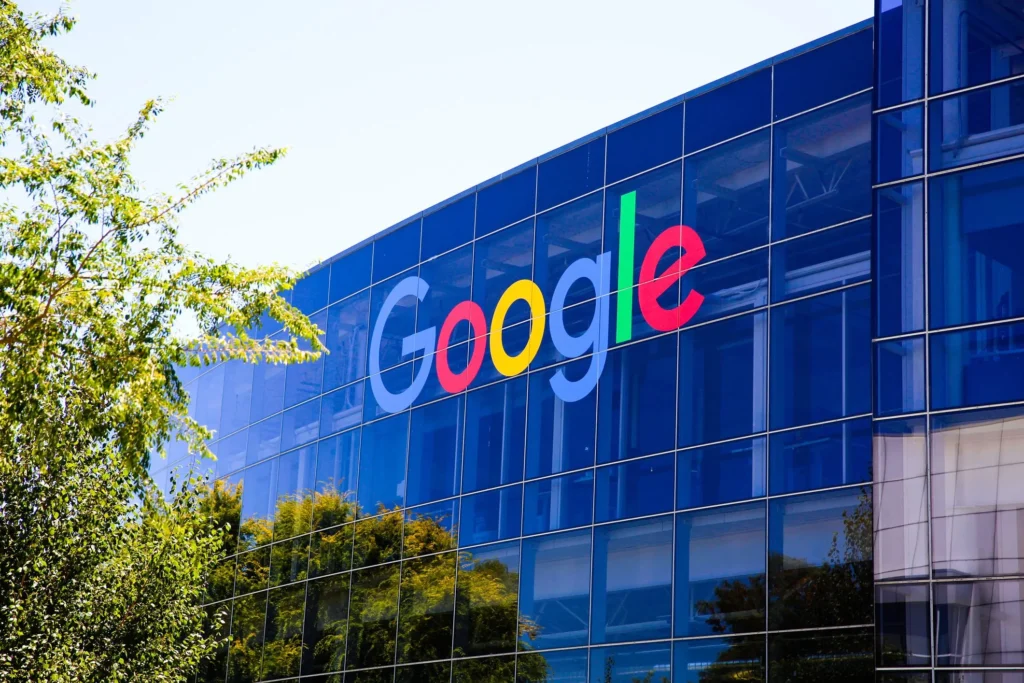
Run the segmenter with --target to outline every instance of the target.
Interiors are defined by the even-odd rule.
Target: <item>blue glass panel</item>
[[[409,458],[407,504],[412,505],[448,497],[458,493],[461,473],[460,460],[462,449],[464,402],[463,396],[457,396],[412,411]]]
[[[458,246],[472,241],[474,234],[475,206],[476,198],[474,193],[444,207],[435,212],[424,217],[420,260],[425,261],[436,255],[444,253]]]
[[[467,408],[465,450],[462,489],[466,493],[522,480],[526,425],[527,378],[523,376],[467,394]]]
[[[1024,316],[1024,205],[1020,200],[1024,189],[1024,162],[1014,162],[941,177],[930,181],[929,263],[930,283],[930,323],[933,328],[1013,317]]]
[[[380,349],[380,367],[382,371],[405,361],[411,360],[411,356],[403,356],[403,339],[415,333],[417,302],[416,296],[403,296],[397,303],[384,323]],[[402,275],[385,282],[374,285],[370,293],[370,326],[378,325],[378,317],[388,296],[395,287],[409,275]]]
[[[930,591],[927,583],[906,585],[883,585],[876,588],[875,612],[877,664],[884,667],[929,666],[931,662],[930,615]],[[936,588],[941,591],[940,583]]]
[[[325,342],[329,353],[324,360],[324,374],[323,379],[324,389],[328,390],[352,382],[365,376],[367,368],[367,361],[369,333],[370,292],[367,291],[328,308],[327,332]]]
[[[510,285],[521,279],[533,279],[534,222],[529,220],[480,240],[475,245],[472,300],[481,306],[490,324],[490,318],[501,296]],[[513,304],[504,321],[505,327],[529,319],[529,303],[520,301]]]
[[[872,488],[865,486],[854,489],[845,489],[773,499],[769,503],[769,631],[853,625],[871,623],[873,616]]]
[[[292,304],[305,314],[309,315],[325,307],[328,303],[328,290],[331,271],[330,267],[322,267],[297,281],[294,287],[292,297]]]
[[[190,404],[190,410],[193,414],[197,422],[214,432],[214,438],[221,434],[221,416],[224,394],[225,364],[220,364],[199,378],[193,400],[194,406]]]
[[[242,430],[222,440],[216,444],[217,448],[215,452],[217,457],[214,470],[215,477],[220,478],[244,466],[246,458],[248,430]]]
[[[241,507],[241,517],[239,529],[239,549],[244,550],[268,543],[272,540],[268,528],[274,512],[279,459],[274,459],[259,464],[244,471],[244,484]]]
[[[867,93],[776,125],[774,131],[774,181],[772,239],[777,240],[869,215],[871,211],[871,94]]]
[[[774,495],[871,481],[872,451],[871,419],[863,418],[854,421],[822,425],[773,434],[770,438],[769,479],[770,493]]]
[[[303,448],[287,453],[279,458],[273,531],[275,540],[282,540],[311,532],[311,515],[317,451],[316,445]]]
[[[603,467],[596,470],[596,490],[595,523],[650,515],[673,510],[674,466],[674,456],[669,454],[627,462],[623,464]]]
[[[633,683],[637,681],[647,681],[665,683],[671,680],[671,651],[669,643],[654,643],[650,644],[595,648],[590,650],[591,680],[603,683]]]
[[[924,140],[923,105],[917,105],[899,110],[889,111],[875,116],[876,167],[875,182],[882,183],[918,175],[924,172]]]
[[[675,597],[675,637],[763,631],[765,623],[765,566],[766,505],[763,501],[693,512],[681,513],[676,516]]]
[[[380,376],[383,384],[387,391],[397,394],[409,388],[413,380],[414,363],[405,363],[385,371]],[[377,402],[371,388],[367,387],[364,391],[364,400],[363,421],[368,422],[389,414]]]
[[[925,342],[923,337],[878,343],[876,347],[876,402],[875,411],[877,415],[891,415],[923,411],[925,407]]]
[[[606,463],[671,450],[675,447],[675,405],[672,399],[676,389],[677,345],[676,335],[667,335],[645,342],[622,347],[608,353],[606,365],[598,387],[598,463]]]
[[[668,228],[679,225],[681,218],[681,163],[673,163],[665,167],[606,189],[606,202],[604,236],[604,250],[612,253],[614,274],[608,288],[610,292],[618,289],[618,272],[620,217],[623,197],[635,191],[635,229],[633,273],[630,283],[640,283],[640,272],[644,256],[655,239]],[[668,266],[678,258],[678,251],[670,250],[660,262],[657,273],[663,273]],[[639,307],[634,300],[634,310],[639,316]]]
[[[605,145],[605,137],[603,136],[539,164],[538,193],[537,203],[539,212],[601,187],[604,183]]]
[[[455,616],[453,657],[475,656],[515,651],[519,625],[515,602],[520,569],[519,542],[474,548],[471,552],[464,551],[460,554]],[[501,607],[496,606],[495,597],[502,595]]]
[[[412,222],[376,239],[374,246],[373,265],[373,282],[379,282],[395,274],[403,271],[415,265],[419,259],[421,223],[418,219]]]
[[[525,672],[538,670],[546,672],[545,683],[587,683],[587,666],[589,649],[577,649],[542,653],[523,653],[519,655],[519,670]]]
[[[877,77],[876,94],[879,108],[890,106],[922,97],[924,88],[924,3],[920,0],[882,0],[876,15],[877,51]]]
[[[677,473],[677,505],[680,509],[714,505],[764,496],[766,483],[766,450],[764,436],[753,439],[745,439],[717,445],[683,451],[678,454]]]
[[[699,323],[767,305],[768,301],[768,272],[769,250],[765,248],[745,255],[697,267],[688,271],[681,280],[681,290],[685,292],[694,291],[703,296],[704,300],[690,324]]]
[[[522,540],[522,568],[520,578],[519,603],[520,615],[536,625],[537,629],[520,635],[520,650],[587,645],[590,608],[591,551],[591,529],[576,531]]]
[[[708,259],[715,259],[748,250],[768,242],[770,206],[769,178],[771,157],[770,130],[764,130],[686,158],[684,172],[683,222],[697,231],[704,243]]]
[[[523,534],[533,534],[591,524],[593,511],[594,475],[593,469],[581,472],[527,483],[524,488],[524,497]]]
[[[763,683],[765,674],[765,659],[766,645],[764,636],[745,636],[728,638],[707,638],[695,640],[674,642],[673,653],[674,683],[707,683],[711,681],[742,681],[746,683]]]
[[[246,464],[250,464],[277,454],[281,452],[282,415],[278,414],[250,427],[247,448]]]
[[[1024,581],[1011,581],[999,581],[939,583],[934,586],[936,643],[936,662],[938,666],[964,666],[1019,667],[1024,665],[1024,637],[1019,626],[1024,620]],[[923,597],[925,610],[924,634],[927,634],[927,593]]]
[[[320,414],[320,400],[316,399],[295,407],[284,412],[282,417],[281,450],[286,451],[314,440],[317,438],[319,432]]]
[[[922,183],[913,183],[881,190],[876,193],[877,241],[875,251],[875,283],[877,320],[877,336],[889,336],[924,329],[924,200]]]
[[[402,414],[380,421],[363,428],[358,481],[358,501],[363,514],[373,514],[404,503],[405,496],[407,448],[409,431],[409,414]]]
[[[689,153],[771,123],[771,100],[772,76],[771,69],[764,69],[690,100],[686,104],[685,151]]]
[[[557,282],[569,265],[580,258],[596,259],[601,252],[602,235],[603,201],[602,193],[596,193],[538,216],[536,225],[535,270],[534,280],[542,292],[548,297],[552,296]],[[593,284],[583,278],[570,287],[564,306],[569,306],[598,296]]]
[[[1008,402],[1024,399],[1024,323],[992,326],[932,336],[930,364],[931,409],[941,409]]]
[[[451,395],[448,391],[443,388],[438,377],[437,368],[438,354],[434,353],[430,358],[431,365],[423,389],[413,402],[414,408]],[[469,359],[469,342],[449,347],[444,350],[452,373],[459,373],[467,367]],[[414,375],[421,372],[426,359],[421,357],[414,360]],[[486,347],[487,338],[480,339]]]
[[[322,399],[320,426],[320,436],[324,437],[356,425],[361,421],[363,410],[365,383],[357,382],[341,389],[324,395]]]
[[[678,442],[680,447],[717,441],[763,431],[766,423],[767,355],[767,318],[764,312],[686,330],[679,335]]]
[[[318,447],[315,482],[315,490],[318,502],[314,507],[313,529],[323,529],[351,521],[354,516],[353,504],[355,500],[358,471],[359,450],[361,430],[355,429],[320,442]],[[336,496],[337,505],[332,502]]]
[[[369,286],[371,281],[371,270],[373,255],[373,245],[369,244],[343,257],[331,264],[330,287],[330,302],[333,303]]]
[[[458,542],[459,499],[451,499],[446,501],[432,503],[406,510],[405,517],[403,549],[402,553],[404,559],[426,554],[431,554],[456,549]]]
[[[425,299],[419,303],[416,322],[416,329],[421,331],[435,326],[435,338],[439,333],[445,319],[454,307],[461,302],[470,300],[472,281],[473,255],[473,246],[469,245],[420,265],[420,276],[430,287]],[[464,322],[457,325],[450,339],[450,344],[457,344],[469,340],[469,324]],[[491,312],[486,310],[485,315]]]
[[[805,296],[841,286],[869,280],[871,273],[871,219],[864,219],[847,225],[791,240],[772,246],[772,276],[773,302],[779,302],[792,297]]]
[[[522,508],[522,485],[515,485],[463,497],[459,530],[460,545],[465,546],[513,538],[520,535]]]
[[[768,664],[768,681],[836,681],[859,682],[872,680],[874,666],[873,637],[872,628],[830,630],[775,634],[769,635]]]
[[[324,360],[323,355],[314,361],[291,364],[287,366],[285,388],[285,407],[289,407],[313,397],[321,393],[322,387]],[[322,311],[310,317],[310,320],[322,330],[327,328],[328,311]],[[303,350],[311,350],[311,345],[302,339],[298,344],[299,348]],[[324,341],[323,335],[320,340]]]
[[[613,132],[608,135],[607,169],[607,182],[614,182],[641,172],[663,163],[682,156],[683,118],[683,105],[681,104],[645,118]]]
[[[791,303],[773,310],[771,336],[771,428],[782,428],[870,412],[871,406],[870,287],[862,286]]]
[[[476,236],[479,237],[511,224],[533,214],[535,209],[536,179],[536,166],[506,178],[479,191],[477,197]]]
[[[981,89],[931,102],[929,106],[929,170],[935,171],[1018,154],[1024,151],[1024,134],[1020,131],[1024,120],[1024,82],[1016,81],[1009,84]],[[1024,58],[1020,61],[1024,68]]]
[[[638,641],[671,637],[673,519],[669,516],[596,527],[594,532],[593,593],[591,621],[591,643],[602,643]]]
[[[874,64],[873,30],[867,29],[776,64],[774,68],[774,116],[775,120],[793,115],[811,108],[872,87]]]
[[[230,434],[246,426],[249,422],[250,411],[252,399],[252,390],[254,366],[246,362],[237,360],[225,362],[224,390],[221,411],[220,435]]]
[[[1024,66],[1021,46],[1024,42],[1024,19],[1013,2],[1007,3],[1001,0],[933,0],[929,9],[929,39],[930,93],[935,94],[984,83],[1022,73]]]
[[[591,359],[587,358],[551,370],[534,373],[529,378],[529,416],[527,427],[526,477],[531,478],[593,466],[595,459],[595,444],[597,391],[592,391],[581,400],[567,403],[556,397],[550,383],[551,378],[561,370],[569,380],[575,380],[589,369]]]

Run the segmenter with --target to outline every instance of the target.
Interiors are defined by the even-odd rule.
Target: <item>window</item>
[[[467,546],[507,539],[519,536],[521,527],[523,490],[521,485],[491,490],[461,498],[461,515],[459,527],[459,541],[461,546]]]
[[[373,254],[373,244],[366,245],[340,258],[331,264],[330,287],[330,302],[333,303],[369,286],[371,281],[371,270]]]
[[[358,501],[362,514],[373,515],[392,507],[402,505],[405,498],[406,470],[406,459],[409,429],[409,414],[402,414],[372,424],[363,428],[358,483]]]
[[[873,79],[873,30],[863,30],[776,64],[774,68],[774,120],[789,116],[871,87]]]
[[[519,681],[545,680],[542,676],[547,675],[546,683],[585,683],[587,674],[588,654],[590,650],[584,649],[564,650],[544,653],[532,652],[521,653],[518,658],[517,668],[521,674]]]
[[[303,638],[301,674],[305,675],[341,671],[345,663],[345,646],[348,627],[349,594],[350,578],[348,574],[330,577],[309,583],[305,613],[305,625]]]
[[[393,510],[383,514],[358,520],[353,526],[354,542],[352,566],[357,569],[392,562],[400,558],[403,540],[403,526],[404,514],[399,510]]]
[[[473,275],[473,301],[480,305],[486,316],[490,317],[504,291],[516,281],[533,278],[534,224],[532,219],[477,241],[475,248]],[[506,327],[529,320],[530,307],[527,302],[519,301],[512,305],[503,323]]]
[[[926,494],[926,452],[925,419],[912,419],[875,422],[873,515],[874,531],[874,563],[876,580],[918,578],[928,576],[928,502]]]
[[[465,458],[462,487],[466,493],[522,480],[526,424],[526,376],[470,392],[467,397],[467,416]]]
[[[480,683],[486,681],[486,683],[513,683],[515,679],[515,671],[516,659],[514,655],[485,658],[466,659],[453,662],[451,683]]]
[[[403,340],[415,332],[417,301],[416,296],[403,296],[396,304],[383,324],[383,331],[380,347],[380,370],[385,370],[403,362],[411,360],[411,357],[403,354]],[[408,274],[374,285],[370,291],[370,321],[376,326],[386,300],[396,286],[408,276]]]
[[[715,319],[768,305],[768,249],[764,248],[748,254],[705,265],[700,265],[686,272],[680,281],[681,292],[696,291],[705,298],[689,324],[694,324]]]
[[[292,295],[292,304],[305,314],[310,315],[328,305],[328,290],[331,271],[329,267],[322,267],[311,273],[307,274],[295,283]]]
[[[365,376],[368,351],[370,292],[366,291],[330,307],[328,311],[325,345],[330,353],[324,357],[324,371],[323,384],[326,391],[352,382]]]
[[[352,568],[353,537],[354,525],[346,524],[312,534],[309,540],[309,576],[312,578],[345,572]]]
[[[591,524],[593,508],[594,474],[593,469],[581,472],[527,483],[524,488],[524,499],[523,534],[533,534]]]
[[[460,553],[455,621],[454,657],[496,654],[515,651],[519,623],[517,605],[520,563],[519,542],[481,547]]]
[[[595,523],[667,512],[673,509],[674,457],[671,453],[627,462],[622,464],[603,467],[596,470],[596,488]]]
[[[924,89],[924,0],[887,0],[880,5],[876,18],[877,46],[877,78],[876,91],[879,108],[890,106],[922,97]]]
[[[255,422],[282,410],[284,406],[284,399],[286,366],[281,364],[259,363],[253,367],[252,402],[250,420]]]
[[[750,75],[718,87],[708,92],[689,99],[686,104],[685,147],[686,153],[694,152],[714,144],[737,136],[771,122],[772,74],[771,69],[764,69]]]
[[[374,246],[373,263],[373,282],[379,282],[405,270],[415,265],[419,258],[421,224],[419,219],[376,238]]]
[[[535,281],[540,290],[548,296],[553,294],[558,280],[572,263],[580,258],[597,259],[602,250],[603,193],[595,193],[576,201],[548,212],[538,215],[535,251]],[[565,307],[594,298],[599,294],[589,280],[581,279],[571,286],[565,301]]]
[[[456,250],[421,264],[420,269],[420,277],[428,283],[430,288],[424,300],[418,304],[415,330],[424,330],[432,327],[436,328],[435,334],[438,334],[447,316],[457,304],[470,299],[472,280],[473,256],[473,245],[467,245]],[[465,323],[457,325],[450,339],[450,346],[469,340],[469,325]]]
[[[590,652],[591,680],[603,683],[632,683],[636,681],[648,681],[660,683],[666,683],[671,680],[671,649],[668,643],[650,644],[613,647],[592,648]]]
[[[474,234],[474,227],[476,204],[476,194],[472,193],[467,196],[449,204],[424,217],[420,260],[425,261],[465,243],[472,241]]]
[[[581,145],[541,163],[539,167],[537,209],[541,211],[597,189],[604,185],[605,145],[606,137],[602,136],[590,142]]]
[[[766,491],[766,446],[764,437],[750,439],[742,439],[726,443],[681,451],[678,455],[677,472],[677,507],[681,509],[714,505],[764,496]]]
[[[1014,10],[1014,6],[998,0],[934,0],[929,9],[930,46],[929,51],[930,78],[929,91],[934,94],[971,86],[1019,74],[1024,71],[1021,46],[1024,39],[1024,17]]]
[[[876,415],[891,415],[921,411],[925,410],[925,343],[923,337],[882,342],[876,345],[876,388],[877,392],[875,409]]]
[[[297,616],[303,613],[306,589],[305,585],[298,585],[270,591],[268,597],[261,679],[276,679],[298,675],[300,670],[300,657],[302,641],[302,620]]]
[[[391,665],[395,660],[395,644],[396,622],[398,617],[400,565],[396,563],[352,572],[346,667],[350,669],[377,666]]]
[[[361,430],[355,429],[317,443],[318,449],[315,482],[315,497],[313,517],[313,528],[320,529],[351,521],[355,518],[355,502]]]
[[[527,433],[526,476],[532,478],[592,466],[595,461],[595,442],[597,427],[597,391],[592,391],[578,401],[567,403],[555,395],[550,383],[551,378],[558,372],[563,372],[571,381],[586,372],[592,360],[587,358],[560,366],[555,369],[532,374],[529,379],[529,391]]]
[[[451,683],[451,662],[433,662],[431,663],[400,666],[395,669],[394,683]],[[393,683],[388,676],[392,670],[385,670],[385,683]],[[348,674],[353,678],[360,674]],[[332,683],[331,680],[323,683]],[[341,683],[339,680],[333,683]]]
[[[397,639],[398,661],[401,664],[450,658],[452,651],[452,630],[454,603],[456,560],[456,553],[446,553],[402,562],[402,571]]]
[[[871,232],[871,222],[869,218],[829,230],[801,237],[772,247],[772,300],[776,302],[798,296],[805,296],[838,287],[865,281],[870,278]]]
[[[404,558],[408,558],[451,550],[457,548],[457,525],[459,517],[459,499],[451,500],[407,509],[405,515],[404,536],[402,554]]]
[[[281,450],[288,450],[308,443],[316,439],[319,433],[320,413],[320,399],[315,399],[285,411],[281,419],[282,426],[281,437]]]
[[[839,423],[833,423],[773,434],[769,437],[770,449],[770,493],[774,495],[814,489],[834,487],[871,481],[872,449],[871,422],[867,418]]]
[[[1024,580],[948,583],[935,584],[936,662],[937,666],[1024,666]]]
[[[876,212],[877,230],[875,252],[876,334],[881,337],[922,330],[924,326],[924,195],[922,182],[882,189],[876,193]]]
[[[281,456],[277,464],[276,500],[273,520],[274,540],[289,538],[310,532],[310,515],[313,499],[316,453],[316,446],[308,446]]]
[[[884,585],[877,587],[875,604],[876,618],[876,664],[881,667],[926,666],[931,665],[929,585],[924,584]]]
[[[764,636],[742,636],[726,638],[708,638],[686,641],[678,641],[673,644],[673,666],[675,675],[673,680],[677,683],[706,683],[706,681],[742,681],[752,683],[763,683],[765,674],[765,659],[766,645]]]
[[[1017,81],[1008,84],[977,90],[929,102],[929,170],[935,171],[1018,154],[1024,150],[1024,83]]]
[[[613,132],[608,135],[607,182],[614,182],[633,175],[663,163],[682,156],[683,130],[683,106],[681,104],[649,116]]]
[[[449,497],[458,493],[461,469],[462,440],[464,425],[464,397],[456,396],[412,411],[409,455],[407,504],[413,505]]]
[[[793,683],[816,683],[824,681],[871,681],[874,672],[872,631],[868,628],[774,634],[769,636],[769,681],[781,680]]]
[[[889,111],[875,116],[876,172],[875,181],[879,183],[889,182],[924,173],[924,144],[923,105],[917,105],[899,110]]]
[[[1011,402],[1024,398],[1024,355],[1020,354],[1024,346],[1024,323],[991,326],[935,335],[930,338],[931,350],[931,409],[942,409]]]
[[[521,650],[587,645],[590,608],[591,529],[548,535],[522,540],[522,569],[519,598],[520,614],[535,626],[520,634]]]
[[[322,438],[345,429],[356,426],[361,422],[364,405],[364,394],[366,387],[365,382],[356,382],[333,392],[324,394],[322,398],[319,433]]]
[[[272,539],[272,524],[276,501],[276,489],[279,460],[273,459],[259,464],[244,471],[244,485],[241,508],[241,517],[239,531],[239,542],[240,550],[257,547],[269,543]]]
[[[220,416],[220,431],[216,437],[229,435],[246,426],[249,422],[252,395],[253,365],[243,361],[235,360],[224,363],[224,388]]]
[[[533,214],[535,209],[536,185],[536,166],[507,177],[479,191],[477,195],[476,236],[481,237]]]
[[[281,449],[281,434],[283,418],[282,414],[278,414],[250,427],[247,447],[246,464],[251,464],[263,460],[279,453]]]
[[[261,680],[260,674],[263,643],[264,641],[267,594],[266,591],[237,599],[232,604],[231,632],[228,665],[228,681],[252,681]]]

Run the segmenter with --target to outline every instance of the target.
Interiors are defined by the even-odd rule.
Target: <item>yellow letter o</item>
[[[532,280],[524,279],[514,283],[502,294],[492,316],[489,348],[494,366],[503,376],[512,376],[520,373],[527,369],[539,350],[545,328],[545,304],[539,288]],[[532,323],[529,337],[525,348],[516,356],[509,356],[503,347],[502,334],[505,318],[512,304],[518,300],[524,300],[530,305]]]

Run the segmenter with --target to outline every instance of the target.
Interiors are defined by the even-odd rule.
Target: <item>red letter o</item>
[[[437,375],[442,388],[449,393],[457,393],[466,389],[476,376],[481,368],[486,348],[486,320],[480,305],[470,301],[463,301],[453,308],[442,325],[438,340],[437,353]],[[471,325],[473,350],[467,368],[460,373],[454,375],[448,364],[448,349],[451,335],[456,325],[463,320],[468,321]]]

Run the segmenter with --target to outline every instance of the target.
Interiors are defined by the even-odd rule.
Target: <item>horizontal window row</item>
[[[871,507],[870,488],[820,493],[632,521],[449,552],[441,552],[322,577],[311,571],[298,579],[313,578],[268,590],[256,583],[273,574],[273,556],[268,567],[258,567],[246,556],[239,556],[233,581],[257,592],[234,598],[236,618],[232,620],[233,652],[252,640],[266,642],[275,616],[285,614],[272,629],[306,645],[282,648],[291,655],[289,668],[276,670],[277,677],[491,654],[687,637],[871,624],[873,591],[870,529]],[[450,533],[442,523],[420,517],[406,533],[424,548],[451,547]],[[356,545],[382,554],[395,525],[387,515],[367,521],[375,526]],[[229,595],[230,562],[211,577],[210,598]]]

